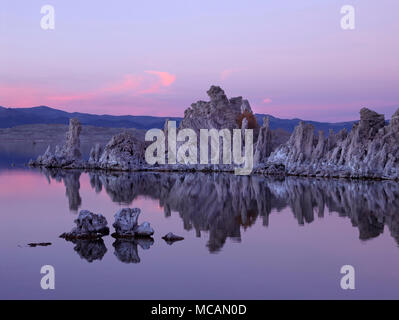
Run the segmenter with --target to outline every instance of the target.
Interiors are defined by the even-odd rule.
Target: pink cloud
[[[225,69],[227,70],[223,70],[220,75],[220,79],[222,80],[226,80],[228,78],[233,74],[234,70],[230,69]]]
[[[116,93],[133,92],[139,89],[142,84],[143,84],[143,77],[139,75],[129,74],[124,75],[124,76],[122,81],[111,85],[100,90],[100,91],[105,92]]]
[[[0,86],[0,94],[2,98],[2,103],[14,107],[20,107],[46,104],[51,105],[61,103],[69,105],[73,102],[92,102],[96,104],[100,101],[108,99],[125,98],[143,96],[150,94],[158,94],[163,93],[166,88],[171,86],[176,80],[176,76],[168,72],[156,71],[146,71],[141,74],[126,74],[120,80],[86,92],[60,92],[61,90],[47,87],[18,85],[14,86]]]
[[[176,79],[176,76],[167,72],[155,71],[145,71],[145,73],[158,76],[161,82],[162,86],[168,87],[174,83]]]
[[[264,104],[268,104],[272,102],[272,99],[270,98],[266,98],[262,101],[263,103]]]
[[[239,68],[241,69],[235,68],[230,68],[232,69],[227,69],[223,70],[220,74],[220,80],[224,81],[225,80],[229,78],[235,73],[241,72],[247,70],[245,69]]]

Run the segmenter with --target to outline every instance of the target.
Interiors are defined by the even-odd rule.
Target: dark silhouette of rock
[[[82,201],[79,190],[80,190],[80,178],[82,171],[74,169],[72,170],[61,170],[54,168],[47,168],[41,167],[40,170],[43,174],[45,174],[49,183],[51,182],[50,178],[54,179],[58,182],[63,182],[65,186],[66,190],[66,196],[68,200],[69,205],[69,209],[72,211],[77,212],[81,205]]]
[[[31,247],[45,247],[50,246],[53,244],[49,242],[45,242],[43,243],[29,243],[28,246]]]
[[[100,238],[109,234],[109,229],[107,226],[107,220],[103,215],[99,214],[95,214],[91,212],[86,210],[81,210],[78,217],[74,222],[76,223],[76,227],[72,229],[72,231],[68,233],[63,233],[60,237],[67,240],[80,239],[96,239]]]
[[[118,260],[124,263],[139,263],[141,262],[140,258],[138,254],[138,245],[144,250],[148,250],[152,246],[154,242],[152,238],[142,239],[126,239],[118,238],[113,244],[114,249],[115,249],[114,253]]]
[[[175,242],[177,241],[181,241],[184,240],[184,237],[179,236],[174,234],[170,232],[170,233],[167,234],[163,237],[161,238],[164,240],[170,245],[171,245]]]
[[[79,254],[80,258],[85,260],[91,263],[96,260],[102,260],[107,251],[107,249],[102,238],[99,239],[94,240],[74,239],[70,241],[74,244],[75,244],[74,250]]]
[[[66,195],[68,199],[69,205],[69,210],[77,212],[82,203],[82,199],[81,199],[79,191],[80,189],[80,181],[79,183],[81,172],[77,171],[73,171],[71,172],[67,172],[63,178],[63,181],[66,188]]]

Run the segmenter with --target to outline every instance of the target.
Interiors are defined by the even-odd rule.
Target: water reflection
[[[84,240],[78,239],[80,240],[72,240],[71,242],[75,245],[74,250],[77,252],[81,259],[83,259],[89,262],[90,263],[96,260],[102,260],[107,251],[107,249],[102,239],[94,240]]]
[[[69,209],[72,211],[77,212],[82,203],[82,200],[79,193],[80,187],[80,177],[82,172],[78,170],[70,170],[48,169],[44,169],[39,169],[46,177],[49,183],[51,183],[51,180],[55,180],[57,182],[63,182],[65,186],[66,190],[66,194],[69,204]]]
[[[241,231],[252,226],[257,219],[261,219],[264,226],[269,226],[269,214],[274,210],[280,211],[286,207],[290,208],[299,225],[312,223],[316,215],[322,218],[326,212],[337,212],[339,216],[349,218],[353,226],[359,229],[359,239],[365,240],[377,237],[382,233],[386,224],[394,239],[399,243],[399,183],[391,181],[353,181],[299,178],[272,179],[259,176],[241,177],[225,174],[213,174],[191,173],[185,174],[169,173],[111,173],[89,172],[91,186],[97,192],[104,190],[114,202],[129,205],[139,196],[146,196],[159,201],[159,205],[163,208],[165,216],[170,216],[172,211],[178,212],[186,230],[194,230],[199,238],[203,232],[209,232],[208,248],[210,252],[218,252],[229,238],[239,242],[241,238]],[[64,182],[71,210],[77,210],[82,202],[79,193],[79,185],[80,172],[73,171],[46,170],[42,172],[49,178]],[[137,243],[122,241],[116,241],[114,245],[116,257],[124,262],[140,262],[137,252]]]
[[[118,239],[112,244],[115,249],[114,255],[118,258],[118,260],[124,263],[140,263],[140,258],[138,254],[138,245],[144,250],[148,250],[153,244],[154,240],[150,238],[148,239]]]

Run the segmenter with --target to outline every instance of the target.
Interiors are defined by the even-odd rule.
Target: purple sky
[[[249,99],[254,112],[269,113],[279,117],[334,121],[358,119],[358,110],[365,105],[389,116],[399,107],[399,2],[395,0],[326,0],[276,1],[197,0],[139,1],[65,0],[27,1],[3,0],[0,7],[0,105],[8,107],[25,107],[44,105],[70,111],[115,114],[182,116],[184,110],[197,100],[207,99],[206,92],[212,84],[220,85],[229,96],[242,96]],[[45,31],[40,28],[40,9],[43,4],[54,5],[56,14],[55,31]],[[341,6],[352,4],[356,10],[356,30],[346,32],[340,28]]]

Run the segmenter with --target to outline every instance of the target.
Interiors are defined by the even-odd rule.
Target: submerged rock
[[[115,215],[115,221],[113,225],[116,231],[113,235],[116,238],[144,237],[150,237],[154,234],[154,230],[153,230],[148,222],[145,222],[138,226],[138,218],[141,212],[142,211],[138,208],[129,209],[131,208],[125,208],[118,211]]]
[[[169,244],[171,245],[172,244],[177,241],[181,241],[184,240],[184,237],[179,236],[174,234],[170,232],[170,233],[167,234],[163,237],[161,238],[164,240]]]
[[[103,215],[99,214],[95,214],[91,212],[86,210],[81,210],[78,217],[74,222],[78,225],[70,231],[72,232],[60,234],[60,238],[65,238],[66,240],[81,239],[96,239],[100,238],[109,234],[109,229],[107,226],[107,220]]]

